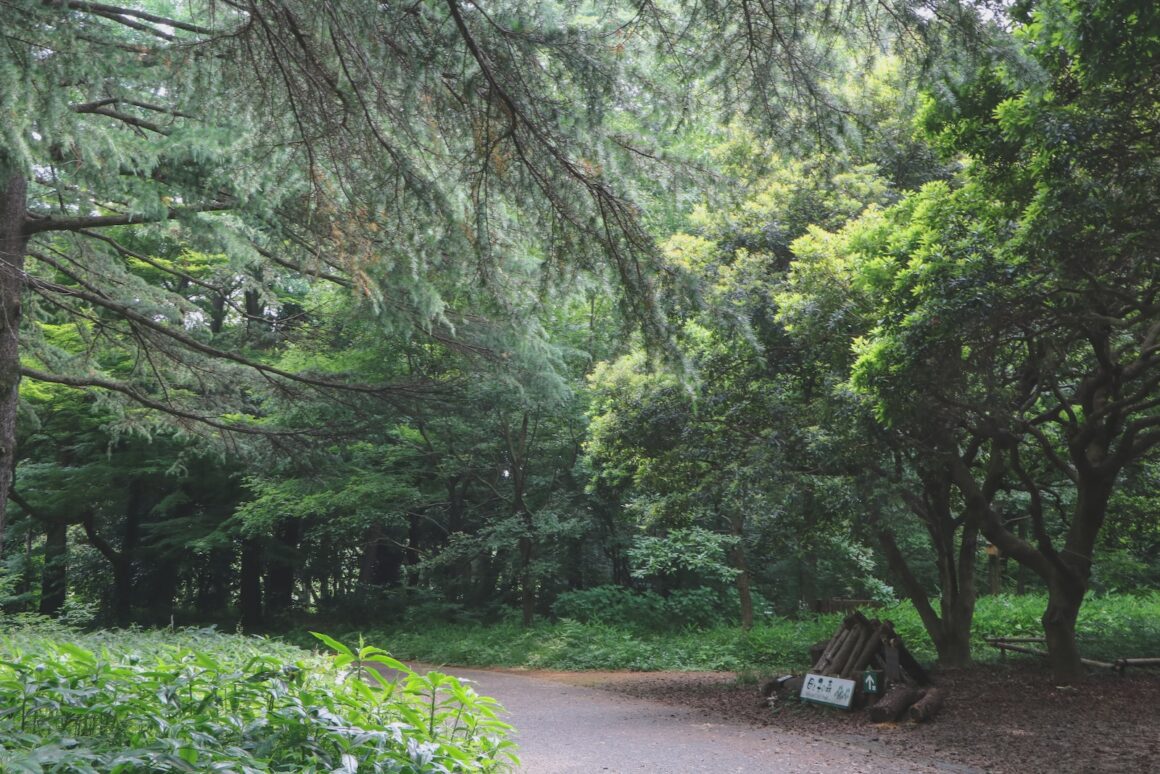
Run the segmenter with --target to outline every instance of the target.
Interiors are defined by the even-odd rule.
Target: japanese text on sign
[[[849,709],[855,689],[855,682],[851,680],[812,674],[807,674],[801,690],[800,697],[805,700]]]

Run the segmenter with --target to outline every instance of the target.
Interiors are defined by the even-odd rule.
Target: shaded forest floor
[[[891,724],[871,724],[864,711],[842,712],[788,700],[771,708],[762,702],[758,686],[728,673],[685,673],[565,672],[541,673],[546,677],[700,710],[716,721],[735,722],[821,736],[912,761],[928,760],[947,768],[1001,772],[1154,772],[1160,760],[1160,671],[1141,670],[1124,675],[1098,674],[1072,686],[1057,686],[1039,665],[1022,660],[937,672],[933,681],[949,693],[942,713],[930,723],[919,725],[908,721]]]

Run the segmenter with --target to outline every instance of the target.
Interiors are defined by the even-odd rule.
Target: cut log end
[[[932,686],[926,689],[921,697],[910,706],[908,713],[910,719],[916,722],[925,722],[933,718],[941,709],[943,705],[945,694],[942,690]]]
[[[870,719],[874,722],[892,722],[902,715],[918,696],[916,689],[909,685],[903,683],[899,683],[892,686],[879,701],[870,707],[868,711]]]

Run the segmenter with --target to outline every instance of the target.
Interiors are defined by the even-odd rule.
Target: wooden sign
[[[852,680],[814,674],[806,674],[800,695],[801,700],[849,709],[854,694],[856,683]]]

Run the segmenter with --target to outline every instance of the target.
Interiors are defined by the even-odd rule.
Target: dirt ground
[[[762,701],[758,685],[723,673],[552,673],[551,679],[603,689],[702,711],[713,719],[827,737],[912,761],[929,760],[940,768],[998,772],[1160,772],[1160,670],[1144,669],[1122,675],[1106,673],[1092,675],[1088,680],[1068,686],[1055,685],[1049,674],[1034,662],[1013,660],[1008,662],[933,673],[933,680],[948,696],[939,717],[923,725],[908,722],[871,724],[864,710],[848,712],[799,703],[796,699],[782,700],[771,707]]]

